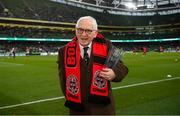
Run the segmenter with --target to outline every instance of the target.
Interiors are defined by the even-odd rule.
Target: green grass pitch
[[[113,91],[116,101],[116,110],[118,115],[131,115],[129,114],[138,115],[155,115],[176,115],[180,114],[180,53],[159,53],[149,52],[146,56],[142,56],[142,53],[134,54],[126,53],[123,58],[124,63],[128,66],[129,70],[129,74],[122,82],[118,83],[113,83]],[[42,100],[52,98],[61,97],[62,95],[59,83],[56,60],[58,56],[36,56],[24,57],[20,57],[16,57],[15,59],[6,57],[0,57],[0,115],[6,114],[9,115],[18,115],[22,114],[39,115],[46,115],[50,114],[54,115],[59,114],[64,115],[68,114],[68,109],[63,106],[65,99],[58,99],[47,101],[43,101],[34,103],[34,101]],[[21,105],[12,107],[5,107],[8,106],[16,105],[19,104],[25,104]],[[144,85],[140,83],[145,82]]]

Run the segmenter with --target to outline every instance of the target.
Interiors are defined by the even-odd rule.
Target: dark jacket
[[[80,65],[81,65],[80,69],[81,73],[81,87],[82,101],[85,106],[85,108],[83,112],[75,111],[71,109],[70,110],[70,114],[81,115],[79,114],[90,115],[99,115],[97,114],[106,115],[114,115],[115,113],[115,105],[114,98],[112,94],[112,90],[110,88],[109,91],[109,97],[111,101],[111,103],[107,105],[99,104],[97,104],[89,103],[88,100],[87,101],[90,92],[91,78],[92,59],[92,56],[91,54],[89,65],[87,66],[84,60],[81,57]],[[66,81],[64,65],[64,51],[65,47],[63,47],[59,49],[58,54],[58,67],[60,82],[61,88],[64,95],[67,95],[65,94],[66,88]],[[111,81],[113,82],[119,82],[126,76],[128,72],[128,68],[120,61],[113,69],[113,72],[114,70],[116,76],[114,80]],[[108,41],[107,40],[108,45],[110,45],[112,44]]]

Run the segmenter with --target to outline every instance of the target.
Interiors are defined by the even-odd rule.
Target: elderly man
[[[106,62],[109,56],[108,56],[112,43],[108,40],[103,37],[98,31],[97,24],[96,20],[90,16],[86,16],[80,18],[77,22],[75,29],[76,36],[67,45],[62,47],[59,51],[58,60],[58,66],[60,82],[61,88],[66,99],[65,106],[69,108],[71,115],[81,115],[79,114],[88,115],[115,115],[115,104],[114,99],[112,94],[111,83],[109,82],[119,82],[126,76],[128,72],[128,68],[123,64],[121,60],[117,60],[119,61],[114,66],[110,68],[106,66]]]

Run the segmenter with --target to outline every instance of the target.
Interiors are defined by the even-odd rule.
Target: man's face
[[[85,20],[81,20],[79,23],[78,27],[76,27],[76,35],[78,39],[78,41],[83,47],[87,47],[89,43],[94,39],[92,38],[95,38],[97,34],[97,30],[95,30],[93,29],[93,25],[91,20],[87,20],[83,19]]]

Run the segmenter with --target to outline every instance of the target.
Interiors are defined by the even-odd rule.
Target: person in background
[[[26,56],[29,56],[30,54],[30,48],[28,47],[26,47]]]
[[[147,51],[147,47],[144,46],[142,47],[143,55],[146,55]]]
[[[15,47],[14,47],[10,50],[9,57],[13,56],[11,57],[15,58],[16,56]]]
[[[159,52],[162,53],[164,52],[164,49],[161,45],[159,48]]]
[[[63,93],[66,99],[65,106],[69,108],[70,115],[115,115],[115,103],[114,98],[112,93],[111,82],[120,82],[126,76],[128,72],[128,68],[127,68],[120,59],[116,65],[112,68],[108,68],[105,63],[108,56],[108,53],[112,44],[111,42],[98,32],[97,23],[93,17],[89,16],[84,16],[79,19],[76,24],[75,28],[75,32],[76,36],[66,45],[60,48],[58,52],[58,69],[60,81],[60,85]]]

